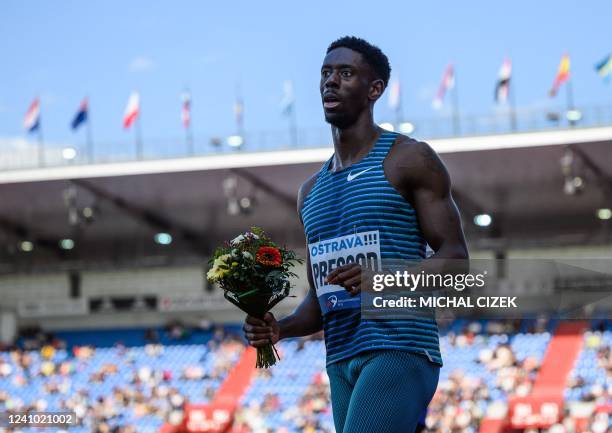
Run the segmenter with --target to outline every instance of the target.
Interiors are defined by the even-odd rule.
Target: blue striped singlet
[[[349,167],[337,172],[330,171],[332,159],[328,160],[321,169],[311,190],[305,199],[301,211],[309,252],[313,277],[322,313],[328,365],[365,351],[386,349],[406,351],[424,355],[431,361],[441,365],[437,324],[434,317],[390,320],[366,320],[361,317],[361,296],[350,297],[344,288],[324,283],[325,276],[336,267],[355,262],[380,271],[383,260],[422,260],[425,256],[426,243],[421,231],[414,208],[397,191],[389,182],[383,171],[383,162],[397,137],[395,133],[383,132],[366,157]]]

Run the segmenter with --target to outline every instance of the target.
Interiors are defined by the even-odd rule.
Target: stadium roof
[[[75,178],[85,178],[209,170],[247,167],[270,166],[305,163],[322,162],[329,158],[331,145],[327,145],[315,148],[250,152],[240,152],[207,156],[169,159],[161,159],[87,165],[69,165],[58,167],[38,168],[0,171],[0,183],[8,183]],[[598,128],[556,129],[548,131],[478,136],[429,140],[428,142],[439,154],[477,151],[562,145],[603,141],[612,139],[612,126]]]
[[[295,202],[298,188],[333,152],[327,147],[318,149],[290,150],[281,152],[239,153],[230,155],[0,172],[0,241],[7,247],[0,252],[1,271],[7,272],[27,268],[98,266],[102,264],[167,263],[202,260],[214,245],[253,225],[260,225],[276,238],[294,247],[303,246],[303,235],[296,215]],[[470,247],[502,249],[511,246],[545,246],[610,242],[607,222],[596,219],[596,209],[611,206],[609,197],[612,175],[612,127],[440,140],[429,142],[439,151],[451,174],[455,196],[461,211]],[[570,146],[574,153],[572,176],[579,176],[585,185],[582,193],[574,195],[564,193],[565,176],[562,172],[560,161]],[[223,184],[228,177],[236,177],[237,185],[231,195],[237,199],[248,197],[251,201],[248,213],[232,216],[228,215],[228,199]],[[493,223],[487,228],[474,226],[472,220],[480,212],[493,216]],[[159,245],[152,238],[159,232],[169,232],[175,241],[170,245]],[[63,237],[73,239],[76,245],[73,250],[62,250],[56,246]],[[22,240],[34,241],[34,250],[26,253],[17,247]],[[69,225],[69,214],[76,211],[81,217],[78,225]],[[83,218],[83,208],[92,209],[91,218]]]

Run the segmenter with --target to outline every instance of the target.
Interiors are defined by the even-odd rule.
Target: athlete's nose
[[[332,71],[326,79],[325,79],[323,87],[326,89],[331,87],[338,88],[339,86],[339,75],[336,71]]]

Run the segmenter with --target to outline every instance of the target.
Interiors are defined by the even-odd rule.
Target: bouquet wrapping
[[[210,268],[206,276],[209,282],[218,284],[224,291],[224,297],[247,314],[260,319],[280,301],[289,295],[290,289],[290,283],[289,278],[298,276],[289,270],[297,263],[303,263],[294,252],[277,246],[265,233],[261,228],[252,227],[250,231],[242,234],[218,247],[209,262]],[[275,364],[279,357],[272,343],[266,346],[257,348],[257,368],[267,368]]]

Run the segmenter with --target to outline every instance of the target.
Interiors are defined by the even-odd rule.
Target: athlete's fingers
[[[370,290],[373,278],[374,272],[370,269],[366,267],[361,269],[360,280],[360,286],[362,291],[365,290]]]
[[[255,317],[248,315],[246,316],[245,322],[252,325],[261,326],[267,326],[268,324],[264,321]]]
[[[332,279],[331,284],[335,284],[337,285],[344,286],[349,279],[358,278],[356,279],[361,279],[361,275],[358,269],[355,271],[348,271],[345,273],[341,274],[333,280]]]
[[[329,279],[329,282],[333,284],[338,284],[342,285],[344,281],[350,278],[357,276],[361,274],[361,267],[358,265],[356,265],[344,271]]]
[[[361,275],[358,275],[348,279],[342,283],[342,286],[344,286],[346,290],[350,295],[350,296],[354,296],[361,292]]]
[[[246,340],[253,341],[264,339],[267,339],[272,338],[272,333],[268,331],[267,332],[257,333],[245,333]]]
[[[268,325],[275,320],[275,318],[271,312],[266,312],[263,319],[266,325]]]
[[[361,275],[358,275],[348,279],[342,283],[342,287],[343,286],[348,290],[353,287],[361,284]]]
[[[245,334],[250,332],[261,333],[270,333],[271,331],[271,327],[267,326],[257,326],[246,323],[243,326],[243,330]]]
[[[258,339],[256,340],[249,340],[249,344],[254,347],[261,347],[270,344],[270,339]]]
[[[350,295],[351,296],[355,296],[361,292],[361,286],[359,285],[349,288],[351,289],[347,291]]]
[[[345,271],[354,267],[359,266],[358,264],[352,263],[351,264],[347,264],[336,268],[328,274],[326,278],[326,282],[331,282],[335,277],[336,279],[337,275]]]

